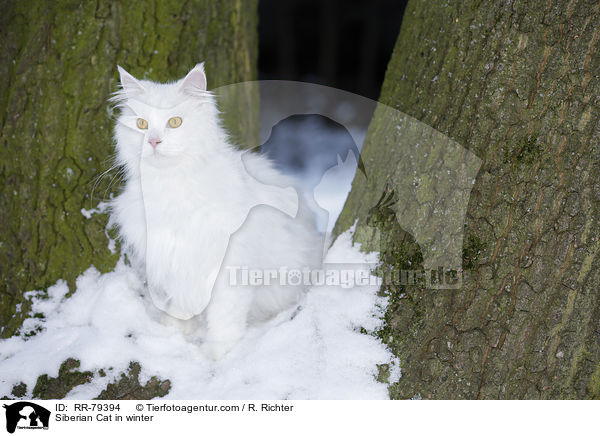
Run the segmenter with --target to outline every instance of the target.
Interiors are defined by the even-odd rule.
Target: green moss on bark
[[[27,391],[27,385],[21,382],[13,387],[11,394],[14,398],[21,398],[25,396]]]
[[[131,362],[126,372],[121,373],[119,379],[109,383],[96,399],[105,400],[125,400],[129,399],[146,400],[165,396],[172,386],[169,380],[163,380],[153,375],[144,385],[140,380],[141,367],[138,362]],[[88,371],[78,371],[80,363],[77,359],[69,358],[62,363],[59,369],[57,377],[51,377],[46,374],[39,376],[31,396],[35,398],[47,400],[64,398],[70,391],[78,386],[88,383],[95,377],[106,377],[105,369],[100,369],[95,373]],[[23,398],[27,395],[27,385],[21,382],[14,386],[11,393],[11,397],[4,397],[5,400]]]
[[[139,379],[141,368],[138,362],[131,362],[127,372],[122,374],[119,380],[113,383],[108,384],[106,389],[96,398],[102,400],[149,400],[154,398],[163,397],[169,392],[171,385],[169,380],[161,380],[160,378],[153,376],[143,386]]]
[[[75,387],[82,384],[89,383],[93,377],[93,373],[88,371],[82,372],[76,370],[80,365],[80,361],[70,358],[61,364],[57,377],[50,377],[46,374],[38,377],[37,381],[32,393],[34,398],[45,399],[58,399],[63,398]]]

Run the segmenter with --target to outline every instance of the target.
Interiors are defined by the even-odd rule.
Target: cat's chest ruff
[[[245,191],[242,181],[231,172],[227,173],[223,171],[214,175],[208,172],[191,174],[185,171],[168,173],[149,170],[141,173],[140,177],[143,199],[144,211],[148,230],[160,231],[164,229],[177,227],[180,232],[187,229],[194,232],[203,231],[209,227],[219,227],[226,228],[231,232],[235,231],[241,225],[247,214],[252,196]]]

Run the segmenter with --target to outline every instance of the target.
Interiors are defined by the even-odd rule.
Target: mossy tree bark
[[[600,398],[600,315],[599,220],[600,216],[599,71],[600,2],[579,0],[551,2],[533,1],[413,1],[409,2],[379,101],[424,122],[468,149],[483,160],[470,197],[464,226],[463,253],[464,280],[460,289],[430,289],[422,285],[391,285],[381,288],[391,298],[381,336],[401,359],[403,377],[389,389],[392,398]],[[375,207],[393,176],[401,155],[387,139],[396,126],[375,113],[362,154],[370,180],[358,174],[336,230],[345,230],[358,218],[356,239],[372,247],[373,227],[378,230],[383,270],[403,269],[423,262],[422,249],[394,218],[399,206],[392,201]]]
[[[21,326],[23,313],[27,313],[24,291],[46,288],[60,279],[66,279],[72,290],[75,278],[92,264],[103,272],[113,267],[119,254],[109,252],[105,228],[108,218],[103,214],[95,214],[87,220],[80,210],[94,208],[114,190],[107,177],[95,189],[95,196],[91,197],[94,181],[108,166],[107,159],[112,152],[112,119],[107,100],[118,84],[117,63],[136,76],[161,81],[171,80],[184,76],[197,62],[205,61],[210,88],[256,78],[257,42],[257,1],[227,0],[216,2],[208,0],[131,2],[102,0],[97,2],[57,0],[49,2],[29,1],[2,1],[0,17],[0,114],[1,118],[0,155],[0,320],[2,338],[10,336]],[[229,107],[225,101],[225,110],[233,116],[228,119],[244,130],[254,122],[255,111],[239,112],[239,101]]]

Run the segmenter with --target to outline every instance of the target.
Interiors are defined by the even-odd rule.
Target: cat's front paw
[[[237,341],[206,341],[202,344],[201,349],[204,355],[213,360],[216,361],[221,359],[233,349]]]

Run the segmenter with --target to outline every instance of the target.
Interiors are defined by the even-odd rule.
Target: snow
[[[20,382],[26,383],[29,397],[38,376],[44,373],[56,378],[61,362],[71,357],[81,361],[80,371],[92,371],[95,375],[90,383],[76,387],[66,397],[72,399],[88,399],[97,396],[106,386],[126,371],[131,361],[138,361],[142,367],[140,382],[145,383],[152,375],[171,380],[171,389],[166,398],[175,399],[387,399],[387,385],[375,381],[376,364],[394,362],[394,357],[376,337],[359,332],[360,327],[373,332],[380,324],[387,300],[378,296],[376,286],[354,287],[346,290],[340,286],[315,286],[310,289],[300,307],[288,310],[267,323],[250,329],[244,339],[222,360],[214,362],[202,355],[198,344],[189,342],[177,326],[161,324],[159,313],[143,295],[143,287],[133,270],[121,260],[113,272],[101,274],[92,267],[77,279],[75,292],[67,299],[68,287],[63,280],[44,291],[31,291],[25,295],[33,302],[30,317],[25,320],[20,335],[0,341],[0,396],[10,395],[13,386]],[[327,254],[326,263],[373,264],[377,261],[377,253],[365,254],[351,243],[351,230],[339,237]],[[392,381],[401,375],[396,365],[392,365]],[[99,369],[106,371],[106,377],[99,376]],[[38,332],[31,337],[27,332]]]
[[[89,209],[82,208],[80,211],[82,214],[86,219],[91,219],[94,213],[95,214],[99,214],[103,213],[107,211],[109,206],[109,203],[105,202],[99,202],[96,208]]]

